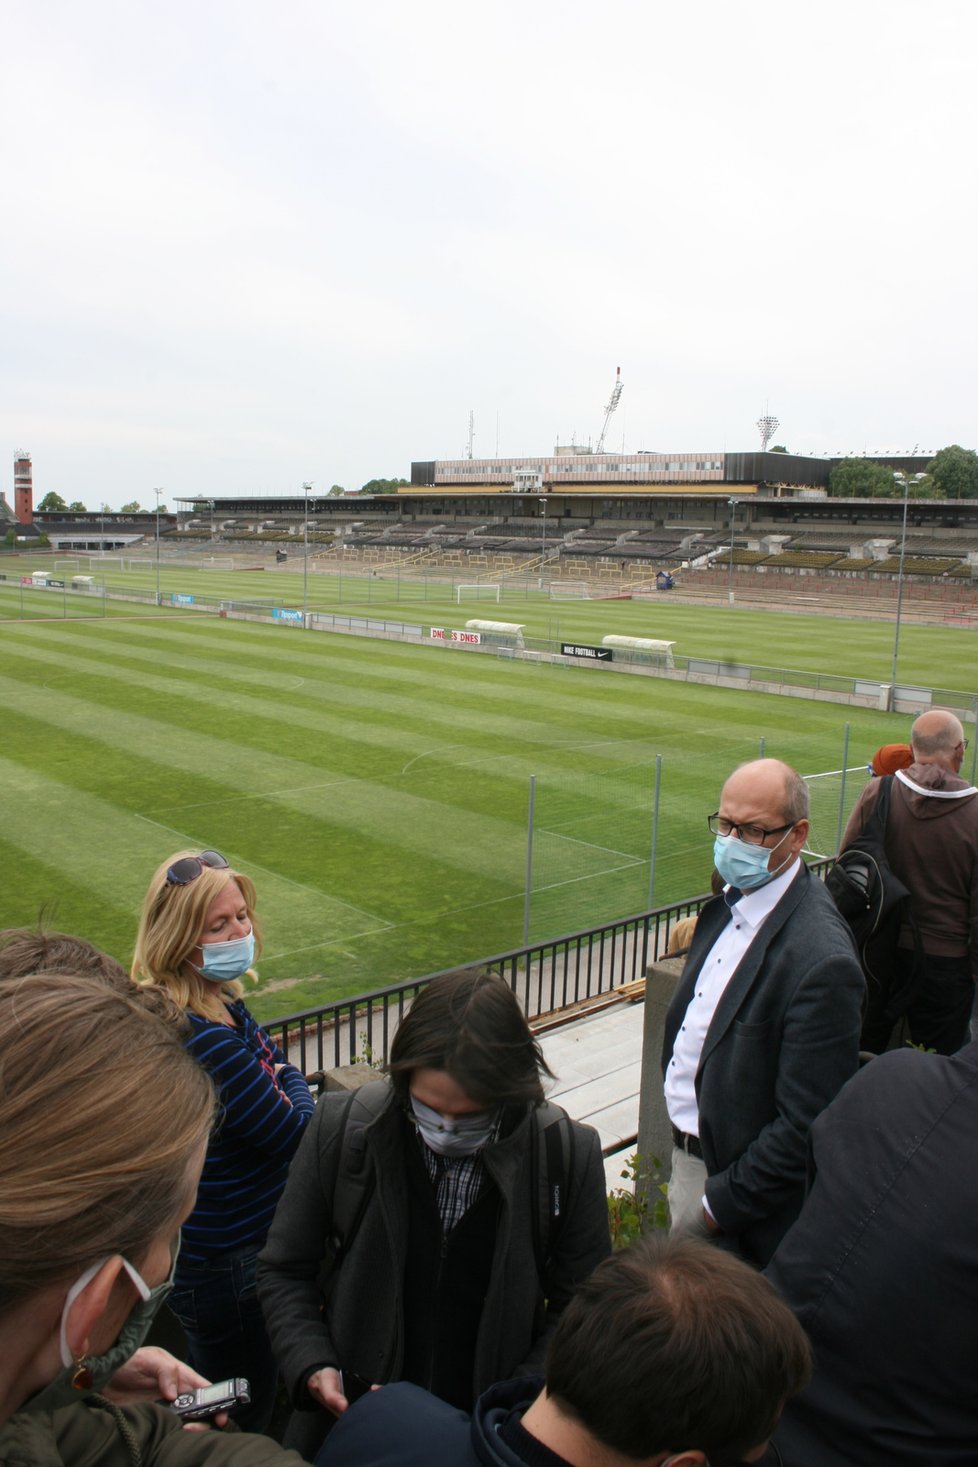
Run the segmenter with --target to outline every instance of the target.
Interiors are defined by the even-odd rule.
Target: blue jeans
[[[271,1419],[277,1391],[277,1369],[258,1301],[255,1277],[258,1248],[225,1253],[200,1264],[179,1261],[174,1289],[167,1302],[187,1336],[187,1363],[214,1383],[238,1375],[250,1381],[251,1405],[234,1412],[234,1419],[244,1431],[265,1432]]]

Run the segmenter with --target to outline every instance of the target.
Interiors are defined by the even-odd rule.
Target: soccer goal
[[[562,582],[551,582],[549,590],[551,600],[591,599],[589,584],[583,581],[566,581]]]
[[[802,776],[809,788],[810,804],[810,828],[804,854],[822,859],[832,856],[837,852],[846,823],[866,782],[867,772],[865,764]]]
[[[501,597],[501,586],[497,584],[460,584],[456,589],[456,596],[457,604],[461,604],[463,599],[470,600],[492,600],[499,604]]]
[[[56,574],[62,572],[78,572],[81,568],[81,564],[79,556],[65,559],[56,559],[54,563],[54,569]]]

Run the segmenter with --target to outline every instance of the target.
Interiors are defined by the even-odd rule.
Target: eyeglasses
[[[739,824],[721,816],[717,811],[706,818],[711,833],[717,836],[727,837],[735,833],[744,843],[761,846],[765,839],[771,836],[786,833],[798,822],[790,822],[779,827],[767,829],[755,824]]]
[[[205,868],[218,869],[229,869],[229,862],[222,854],[214,850],[204,850],[197,856],[189,856],[178,859],[166,870],[166,885],[184,886],[191,883],[199,877]]]

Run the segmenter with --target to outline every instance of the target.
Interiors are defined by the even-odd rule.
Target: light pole
[[[303,482],[304,500],[303,542],[304,548],[303,571],[303,627],[307,627],[308,583],[308,495],[312,486],[311,482]]]
[[[540,504],[540,511],[542,519],[542,539],[541,562],[541,585],[544,575],[544,565],[546,554],[546,528],[547,522],[546,518],[547,504],[545,499],[541,497]]]
[[[732,498],[727,501],[730,508],[730,554],[728,572],[728,601],[730,605],[734,604],[733,578],[734,554],[735,515],[739,500]]]
[[[156,602],[159,607],[161,603],[160,580],[160,501],[163,490],[159,486],[153,490],[156,496]]]
[[[895,710],[898,654],[902,609],[904,568],[906,544],[909,489],[915,477],[896,470],[893,476],[895,481],[903,485],[902,531],[898,575],[898,587],[891,675],[890,702],[890,709]]]

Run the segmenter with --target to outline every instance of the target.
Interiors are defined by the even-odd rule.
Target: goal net
[[[567,581],[565,582],[552,582],[549,588],[550,600],[590,599],[589,583],[582,581]]]
[[[461,604],[463,599],[480,601],[491,600],[499,604],[501,589],[500,584],[463,584],[456,587],[456,596],[457,604]]]
[[[864,765],[803,776],[810,795],[810,829],[805,851],[809,856],[823,858],[836,854],[849,816],[866,782],[867,773]]]

